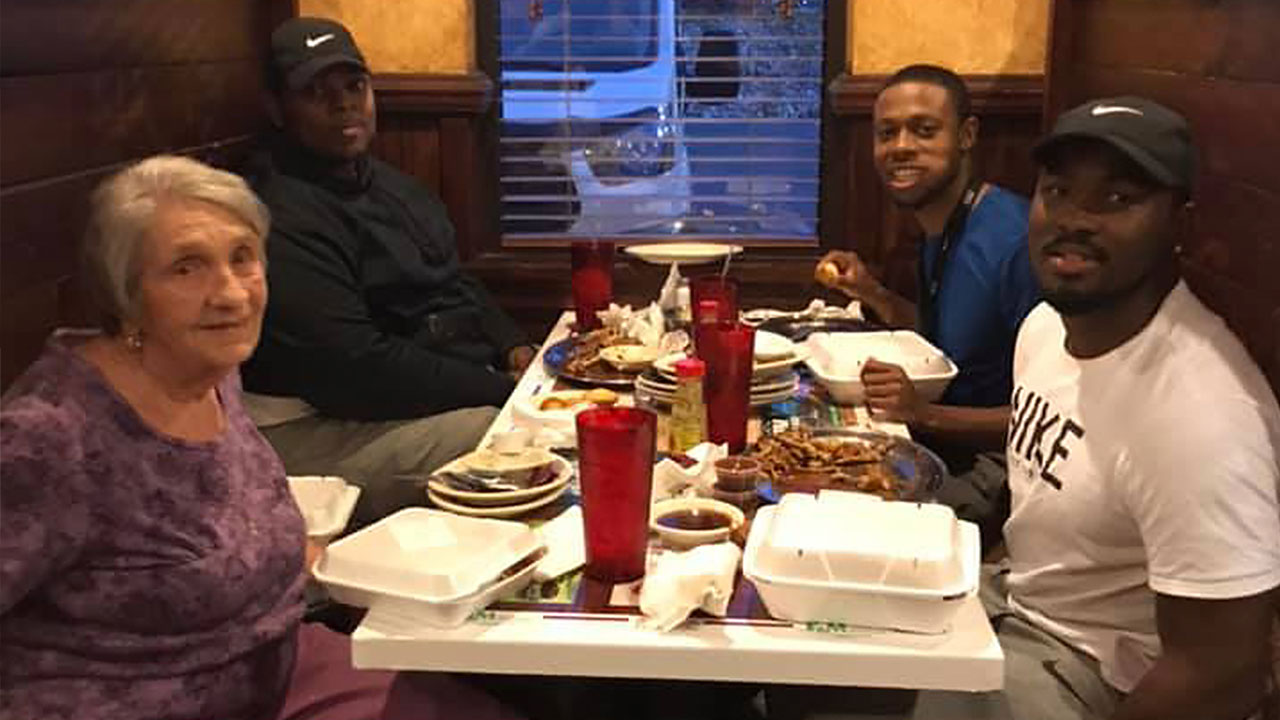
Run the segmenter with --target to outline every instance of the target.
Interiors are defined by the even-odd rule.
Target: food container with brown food
[[[886,434],[840,428],[801,428],[763,435],[750,450],[748,456],[760,462],[766,481],[761,486],[761,496],[776,503],[784,494],[791,492],[814,493],[825,489],[864,492],[892,500],[931,501],[946,477],[947,471],[943,462],[930,450],[908,439]]]

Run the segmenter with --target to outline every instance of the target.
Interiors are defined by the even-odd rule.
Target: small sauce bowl
[[[666,546],[676,549],[687,549],[701,545],[725,541],[745,523],[745,515],[739,508],[721,501],[703,498],[676,498],[663,501],[654,505],[651,511],[651,527]]]

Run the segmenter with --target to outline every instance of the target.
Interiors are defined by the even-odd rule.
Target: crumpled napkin
[[[746,311],[743,315],[745,321],[757,324],[773,318],[780,317],[799,319],[844,319],[863,320],[864,318],[860,301],[852,300],[845,307],[835,306],[828,306],[823,299],[814,299],[802,310],[793,312],[769,308],[759,308]]]
[[[659,292],[657,303],[660,308],[670,311],[674,311],[678,309],[679,301],[679,289],[682,278],[679,269],[678,263],[672,263],[666,279],[662,287]]]
[[[634,339],[644,346],[657,348],[659,356],[682,351],[689,343],[688,335],[682,330],[666,332],[663,311],[656,302],[636,311],[629,305],[620,306],[612,302],[608,308],[597,313],[604,327],[615,330],[621,334]]]
[[[743,553],[737,546],[729,541],[699,546],[687,552],[667,552],[658,557],[655,567],[646,574],[640,593],[640,608],[644,616],[640,626],[666,633],[682,623],[695,609],[701,609],[713,615],[724,617],[734,588],[734,578]]]
[[[705,442],[690,449],[686,454],[698,462],[687,469],[668,457],[654,466],[652,489],[652,501],[656,502],[674,497],[687,496],[712,497],[712,487],[716,481],[715,468],[715,461],[728,456],[728,444],[716,444]]]

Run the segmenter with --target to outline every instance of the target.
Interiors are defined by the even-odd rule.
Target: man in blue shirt
[[[1027,252],[1026,234],[1029,204],[1025,198],[973,176],[972,153],[978,134],[978,119],[971,114],[967,87],[952,71],[929,65],[912,65],[895,73],[881,90],[874,107],[874,159],[878,173],[893,200],[911,212],[927,234],[921,249],[919,295],[915,303],[889,290],[868,270],[854,252],[833,251],[817,265],[816,278],[865,303],[889,326],[916,329],[951,358],[960,369],[939,404],[922,402],[902,367],[874,361],[865,364],[862,376],[870,409],[875,417],[903,422],[942,454],[961,481],[943,489],[943,497],[961,516],[981,522],[988,541],[998,536],[1005,474],[997,462],[1009,419],[1013,346],[1019,324],[1039,298]]]

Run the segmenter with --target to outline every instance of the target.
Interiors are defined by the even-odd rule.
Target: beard
[[[1154,267],[1124,286],[1107,290],[1083,291],[1067,288],[1048,289],[1042,287],[1041,297],[1063,317],[1076,317],[1104,312],[1121,304],[1145,287],[1158,270]]]

